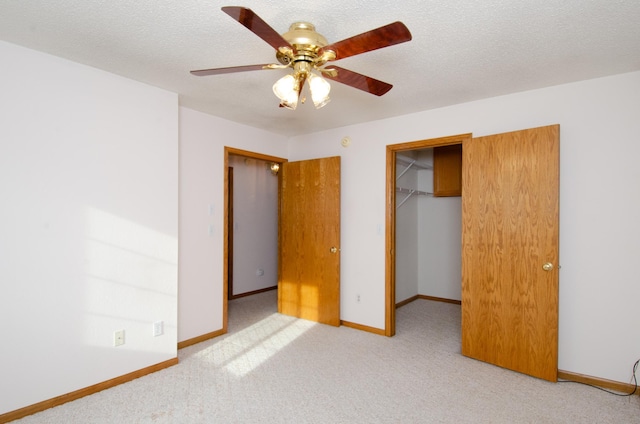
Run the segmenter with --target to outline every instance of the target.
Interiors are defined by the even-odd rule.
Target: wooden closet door
[[[557,381],[558,318],[559,158],[559,125],[544,127],[471,139],[463,145],[462,227],[462,353],[467,356],[547,380]]]

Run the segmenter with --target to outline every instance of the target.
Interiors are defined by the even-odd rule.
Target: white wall
[[[414,195],[410,197],[400,206],[396,210],[396,303],[401,302],[418,294],[419,262],[418,218],[421,199]],[[418,171],[414,168],[405,169],[408,166],[397,163],[396,168],[396,187],[418,190]],[[407,195],[400,193],[397,197],[397,204],[400,205]]]
[[[223,329],[223,305],[223,250],[224,164],[224,147],[226,146],[283,158],[287,158],[287,141],[285,137],[235,123],[189,109],[180,107],[180,164],[179,285],[179,342]]]
[[[435,197],[427,196],[419,199],[419,210],[418,221],[419,279],[418,286],[419,294],[454,300],[461,300],[461,228],[462,220],[461,197]],[[420,190],[433,193],[433,170],[421,170],[418,174],[418,185]],[[432,163],[432,158],[420,160],[426,163]]]
[[[0,276],[2,283],[0,302],[2,345],[0,352],[0,414],[114,378],[177,357],[177,335],[178,141],[177,98],[175,94],[51,56],[0,41],[0,197]],[[113,347],[113,331],[125,329],[125,346]],[[152,337],[152,322],[164,320],[164,336]]]
[[[342,156],[342,208],[341,315],[344,320],[379,328],[384,328],[385,240],[379,229],[385,222],[385,145],[472,132],[476,137],[557,123],[561,124],[560,231],[560,312],[559,369],[624,382],[629,381],[632,364],[640,357],[640,338],[634,336],[640,295],[637,264],[640,247],[640,191],[639,141],[640,123],[640,72],[636,72],[505,96],[292,138],[290,145],[290,160],[295,160],[338,155]],[[349,148],[341,147],[340,140],[349,135],[353,141]],[[356,302],[356,293],[362,293],[361,303]]]
[[[229,166],[233,166],[233,204],[233,295],[242,294],[276,286],[278,282],[277,274],[278,256],[278,176],[272,174],[268,162],[261,160],[233,155],[229,156]]]

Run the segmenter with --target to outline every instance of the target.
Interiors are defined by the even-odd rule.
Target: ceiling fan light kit
[[[299,99],[304,103],[304,97],[301,97],[301,92],[307,79],[309,83],[309,89],[314,105],[318,109],[326,105],[329,101],[330,84],[322,77],[312,73],[309,63],[305,61],[299,61],[294,63],[294,73],[286,75],[277,81],[273,86],[274,93],[280,100],[280,106],[290,109],[295,110]]]
[[[299,103],[306,102],[302,93],[306,81],[315,107],[319,109],[330,101],[329,95],[331,87],[326,78],[378,96],[383,95],[391,89],[392,85],[358,73],[334,66],[325,69],[326,63],[411,40],[411,34],[404,24],[397,22],[354,36],[333,44],[328,44],[327,39],[316,31],[314,25],[307,22],[297,22],[291,25],[288,32],[280,35],[249,8],[231,6],[222,8],[223,11],[261,38],[276,50],[276,58],[279,64],[251,65],[190,71],[193,75],[202,76],[258,70],[284,69],[292,68],[294,72],[279,79],[273,86],[273,91],[280,101],[280,107],[295,110]]]

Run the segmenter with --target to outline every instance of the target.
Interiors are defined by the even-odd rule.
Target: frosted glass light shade
[[[309,83],[309,87],[314,104],[317,109],[321,108],[325,105],[330,101],[329,94],[331,88],[329,83],[323,78],[319,76],[309,73],[308,79]]]
[[[290,109],[295,110],[297,106],[299,94],[297,90],[297,84],[296,80],[293,75],[290,74],[283,77],[277,81],[273,86],[273,91],[276,96],[281,100],[281,105],[285,107]]]

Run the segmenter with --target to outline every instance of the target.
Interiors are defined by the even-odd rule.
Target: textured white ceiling
[[[247,1],[235,4],[208,0],[56,0],[1,0],[0,5],[0,39],[69,59],[178,93],[182,105],[230,120],[286,135],[298,135],[500,95],[640,69],[640,0],[362,0],[347,2],[343,0],[317,0],[312,2],[270,1]],[[293,111],[280,108],[270,86],[287,71],[270,70],[202,77],[190,76],[189,70],[275,62],[274,49],[219,9],[229,5],[249,7],[281,34],[295,21],[309,21],[332,43],[398,20],[405,23],[413,35],[413,41],[334,62],[340,66],[395,85],[389,93],[379,97],[336,83],[332,83],[331,103],[317,111],[310,102]]]

